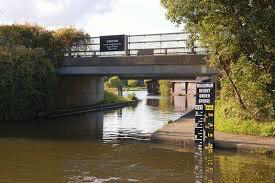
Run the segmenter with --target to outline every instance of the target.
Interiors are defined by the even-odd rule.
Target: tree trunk
[[[237,97],[242,109],[246,110],[247,109],[243,102],[240,94],[235,84],[230,76],[228,71],[225,67],[220,57],[219,55],[218,60],[222,68],[229,80],[231,84],[234,89],[235,93],[236,93]]]

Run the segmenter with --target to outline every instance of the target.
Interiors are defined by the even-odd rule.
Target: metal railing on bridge
[[[151,55],[176,55],[196,53],[207,53],[207,49],[199,48],[197,41],[193,42],[191,48],[188,45],[188,38],[190,34],[186,32],[178,32],[176,33],[149,34],[135,35],[125,35],[126,43],[125,41],[126,47],[124,51],[100,52],[100,37],[91,37],[88,44],[72,47],[70,51],[66,56],[79,57],[94,57],[123,56]]]

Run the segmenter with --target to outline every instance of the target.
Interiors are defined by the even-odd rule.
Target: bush
[[[171,85],[169,80],[160,80],[159,83],[160,87],[159,85],[159,88],[161,96],[169,96],[171,94],[170,91],[170,87]]]
[[[270,75],[263,70],[259,69],[251,63],[247,63],[246,59],[243,58],[237,63],[230,65],[231,75],[235,82],[237,80],[236,85],[241,96],[246,109],[241,108],[240,104],[236,97],[236,93],[233,88],[227,76],[220,79],[222,86],[219,97],[226,103],[227,111],[230,111],[231,116],[243,119],[249,118],[250,119],[254,119],[258,121],[272,120],[272,117],[274,120],[274,109],[272,105],[272,95],[267,92],[267,87],[266,83],[271,83],[272,79]]]
[[[53,93],[55,85],[55,70],[49,59],[45,58],[42,50],[38,49],[28,50],[30,49],[21,48],[23,49],[17,49],[14,51],[12,60],[10,60],[10,63],[1,63],[0,81],[0,120],[16,120],[31,119],[35,117],[37,112],[44,111],[47,109],[47,102],[49,98]],[[0,59],[2,62],[4,57],[6,56],[0,53]]]
[[[128,80],[128,86],[131,87],[137,87],[138,85],[138,80]]]
[[[64,54],[67,53],[71,45],[75,45],[73,49],[77,49],[81,46],[78,43],[85,41],[89,41],[89,36],[86,34],[73,28],[65,28],[55,31],[49,31],[42,27],[36,25],[26,24],[21,25],[0,25],[0,120],[29,120],[34,118],[38,112],[46,111],[49,97],[54,96],[56,80],[55,69],[64,58]]]
[[[80,50],[78,49],[84,50],[87,48],[87,44],[90,43],[90,38],[89,34],[82,32],[84,31],[78,30],[74,27],[71,26],[67,27],[61,28],[52,33],[56,41],[58,46],[69,56],[70,56],[73,54],[70,52]]]
[[[104,101],[101,103],[105,104],[109,104],[118,103],[126,102],[128,101],[125,97],[121,96],[119,96],[109,91],[104,91]]]
[[[108,81],[108,82],[107,86],[111,88],[119,88],[117,87],[122,86],[122,83],[120,79],[118,78],[120,77],[115,76],[113,77],[111,77]]]

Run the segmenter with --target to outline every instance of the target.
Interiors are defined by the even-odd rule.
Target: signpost
[[[195,120],[195,143],[199,149],[200,148],[206,147],[209,148],[213,148],[214,144],[214,113],[215,91],[215,83],[197,83],[196,107]],[[204,142],[204,138],[205,136],[205,140]]]
[[[214,182],[214,157],[213,153],[214,141],[214,113],[215,91],[215,83],[197,83],[196,103],[195,122],[195,143],[197,147],[195,150],[194,159],[195,157],[195,178],[196,182]],[[208,149],[205,153],[204,148]]]
[[[121,51],[126,51],[127,42],[126,37],[126,35],[114,35],[110,36],[101,36],[100,39],[100,52],[104,52]]]

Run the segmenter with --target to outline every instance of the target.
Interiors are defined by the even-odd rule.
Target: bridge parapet
[[[208,52],[205,48],[199,48],[197,41],[192,42],[190,47],[188,42],[188,38],[190,34],[186,32],[178,32],[176,33],[149,34],[135,35],[125,35],[126,42],[125,40],[126,47],[125,51],[100,52],[100,37],[90,37],[90,43],[84,45],[76,46],[71,48],[70,55],[74,57],[104,57],[125,56],[150,55],[175,55],[194,54],[198,53],[199,54],[204,54]]]
[[[205,65],[206,63],[206,59],[208,55],[202,54],[187,54],[185,55],[168,55],[166,56],[156,55],[149,56],[151,55],[139,56],[130,56],[132,57],[127,56],[107,57],[66,57],[64,61],[61,65],[64,66],[111,66],[115,65],[120,66],[124,66],[151,65]]]

